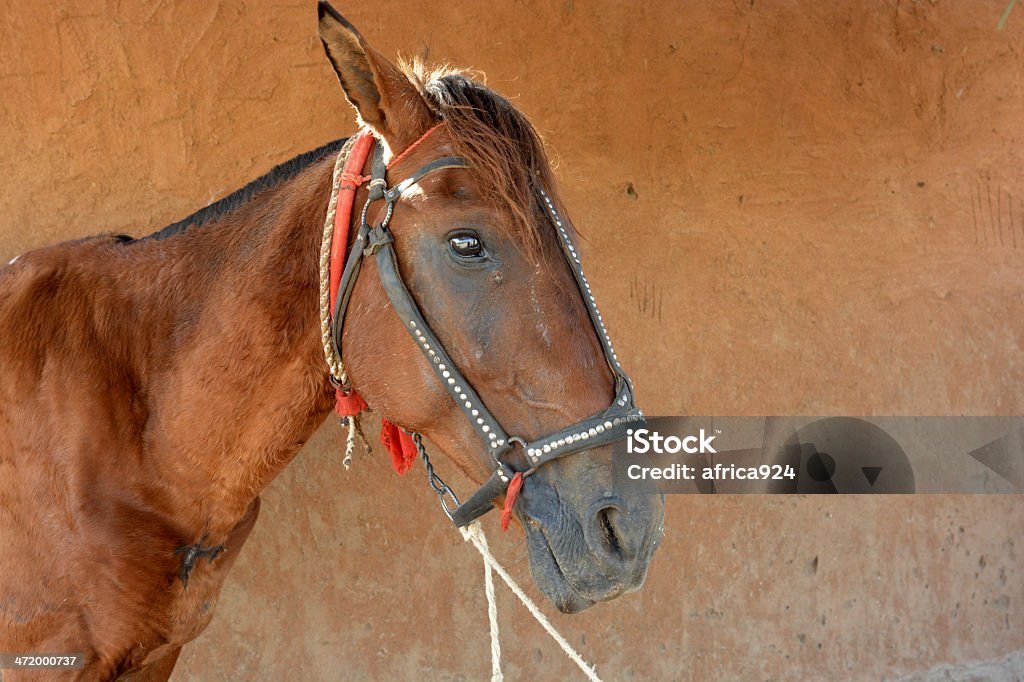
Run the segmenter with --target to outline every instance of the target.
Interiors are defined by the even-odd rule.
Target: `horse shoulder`
[[[98,667],[121,673],[196,637],[208,624],[225,576],[257,519],[258,501],[228,535],[224,555],[196,570],[187,589],[177,581],[180,557],[174,553],[191,537],[168,513],[167,492],[145,465],[145,413],[134,396],[133,369],[105,343],[97,327],[112,315],[98,307],[115,296],[109,291],[89,289],[89,274],[76,261],[95,262],[100,245],[70,243],[33,251],[0,270],[0,409],[0,559],[0,650],[42,650],[38,647],[86,652]]]

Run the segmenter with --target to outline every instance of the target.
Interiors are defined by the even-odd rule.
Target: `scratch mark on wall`
[[[969,196],[971,204],[973,225],[974,227],[975,245],[979,245],[981,239],[981,235],[979,231],[977,203],[975,199],[975,188],[971,187],[969,190]]]
[[[1024,248],[1024,199],[1016,198],[1010,190],[996,183],[994,187],[991,177],[986,175],[975,181],[970,190],[971,210],[975,245],[986,247],[998,247],[1012,249]]]
[[[661,322],[663,311],[663,287],[656,283],[641,279],[639,275],[634,274],[630,286],[630,298],[641,315]]]
[[[992,245],[995,245],[999,240],[999,236],[996,230],[995,213],[993,206],[991,186],[991,182],[990,178],[986,178],[985,182],[986,188],[986,193],[988,209],[989,225],[992,236]]]
[[[1014,223],[1014,198],[1010,196],[1009,190],[1007,196],[1007,206],[1010,210],[1010,236],[1013,237],[1013,243],[1015,250],[1017,247],[1017,227]]]

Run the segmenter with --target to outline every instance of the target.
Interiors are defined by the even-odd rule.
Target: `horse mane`
[[[160,240],[173,236],[193,226],[197,227],[223,217],[242,206],[260,192],[275,186],[296,176],[304,169],[328,155],[339,151],[346,140],[342,138],[328,143],[314,150],[303,153],[274,167],[268,172],[228,195],[182,219],[142,239]]]
[[[466,73],[446,65],[429,67],[418,60],[402,63],[401,68],[425,100],[441,118],[448,122],[447,129],[455,153],[464,157],[475,172],[478,187],[484,200],[512,217],[512,227],[529,250],[538,247],[542,239],[537,216],[540,209],[535,194],[535,183],[539,181],[553,200],[557,201],[551,169],[543,141],[525,115],[506,99]],[[221,218],[242,206],[259,193],[294,177],[310,165],[341,149],[346,139],[340,139],[294,157],[225,197],[142,239],[161,240]]]
[[[553,200],[558,201],[548,156],[542,139],[525,115],[506,99],[466,72],[444,65],[430,67],[418,59],[401,62],[400,67],[427,102],[447,124],[446,128],[456,154],[464,157],[475,172],[475,178],[484,200],[513,217],[513,226],[524,239],[526,247],[537,247],[541,242],[540,222],[536,219],[540,209],[535,192],[535,184],[539,181]]]

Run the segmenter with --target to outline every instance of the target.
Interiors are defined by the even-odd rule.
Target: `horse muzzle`
[[[607,477],[595,474],[595,467],[589,467],[575,486],[565,486],[566,476],[577,472],[570,471],[552,472],[552,480],[559,480],[558,490],[540,475],[533,476],[524,488],[515,512],[525,531],[534,581],[545,595],[564,613],[579,612],[600,601],[607,601],[640,588],[645,580],[650,561],[662,538],[664,526],[664,496],[640,494],[621,496],[608,494]],[[573,464],[584,461],[571,459],[559,464],[560,468],[573,468]]]

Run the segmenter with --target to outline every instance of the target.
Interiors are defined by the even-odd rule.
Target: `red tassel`
[[[344,392],[339,388],[336,393],[336,401],[335,410],[341,416],[353,416],[358,414],[367,409],[368,405],[354,389]]]
[[[399,427],[386,419],[382,419],[382,425],[380,437],[383,444],[391,456],[394,469],[399,474],[403,474],[411,468],[418,454],[415,444],[411,436]]]
[[[507,489],[504,507],[501,516],[501,526],[503,531],[507,531],[512,517],[512,511],[517,499],[523,484],[522,472],[516,472]]]
[[[412,436],[399,428],[399,439],[402,449],[402,462],[401,467],[396,467],[396,470],[400,475],[411,469],[418,455],[418,452]]]

